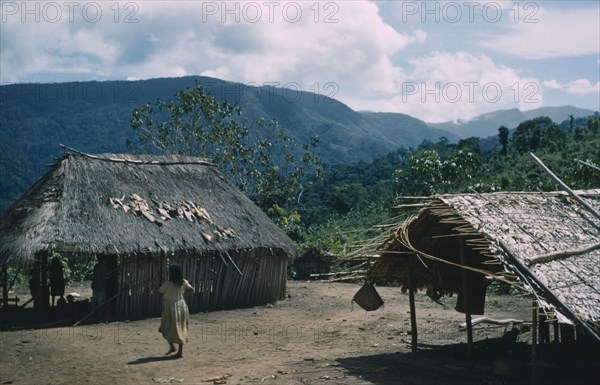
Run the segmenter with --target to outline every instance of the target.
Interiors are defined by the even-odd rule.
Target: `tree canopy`
[[[132,114],[131,125],[138,134],[138,143],[128,142],[128,148],[137,148],[142,151],[197,156],[209,159],[218,165],[224,173],[228,175],[237,186],[266,211],[274,206],[288,207],[306,187],[308,182],[307,175],[320,175],[321,161],[315,150],[319,143],[318,137],[311,137],[309,143],[296,143],[286,134],[286,130],[275,121],[258,118],[247,119],[243,117],[240,107],[227,101],[219,102],[197,82],[195,87],[176,92],[169,100],[163,101],[159,99],[154,105],[147,104],[135,109]]]
[[[577,161],[581,160],[596,166],[600,165],[600,119],[597,114],[589,117],[573,119],[557,124],[544,117],[523,122],[515,129],[500,127],[497,136],[484,139],[476,138],[464,139],[455,144],[441,137],[437,142],[425,141],[416,149],[403,148],[369,162],[330,166],[324,169],[324,179],[305,192],[301,204],[297,209],[302,215],[301,223],[297,226],[296,239],[302,244],[323,248],[336,252],[345,252],[348,242],[362,243],[357,238],[360,229],[371,235],[366,229],[387,220],[389,207],[394,205],[395,196],[429,195],[433,194],[505,191],[549,191],[557,189],[556,184],[540,170],[529,157],[528,152],[533,151],[560,177],[573,189],[600,188],[600,172]]]

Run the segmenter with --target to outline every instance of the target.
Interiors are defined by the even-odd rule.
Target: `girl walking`
[[[182,357],[183,346],[188,340],[188,335],[189,313],[188,307],[183,297],[183,293],[194,291],[194,289],[187,280],[183,279],[182,270],[178,264],[171,264],[169,267],[169,279],[158,289],[162,296],[162,306],[161,323],[159,331],[169,344],[170,348],[166,355],[175,352],[174,344],[179,344],[179,349],[174,357],[178,358]]]

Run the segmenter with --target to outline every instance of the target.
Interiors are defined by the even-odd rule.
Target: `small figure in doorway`
[[[25,306],[32,301],[36,301],[40,286],[40,265],[37,261],[33,267],[30,271],[30,278],[28,284],[30,291],[31,298],[25,302],[22,306]]]
[[[55,297],[58,296],[64,302],[65,285],[65,281],[63,271],[62,263],[58,257],[53,257],[50,262],[49,280],[50,282],[50,291],[52,302],[52,306],[56,305],[55,304]]]
[[[96,318],[101,321],[107,321],[107,295],[106,291],[107,285],[107,281],[109,277],[104,260],[100,257],[93,270],[91,287],[93,292],[91,308],[96,314]]]
[[[39,264],[36,264],[36,267],[32,268],[30,274],[30,278],[28,282],[28,284],[30,291],[31,296],[35,301],[36,296],[37,296],[40,284],[39,271]]]

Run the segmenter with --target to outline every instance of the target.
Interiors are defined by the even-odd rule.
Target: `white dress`
[[[169,343],[175,343],[182,345],[188,341],[189,310],[183,296],[186,291],[193,291],[194,289],[185,278],[183,284],[179,286],[170,281],[165,282],[158,290],[162,295],[162,305],[161,324],[158,330]]]

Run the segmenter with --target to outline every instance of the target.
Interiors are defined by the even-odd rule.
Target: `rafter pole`
[[[577,162],[584,165],[589,167],[597,171],[600,171],[600,168],[594,165],[587,162],[576,159],[576,163]]]
[[[600,219],[600,212],[599,212],[587,202],[578,195],[568,186],[549,169],[536,155],[531,152],[529,154],[532,158],[545,173],[565,190],[568,194],[585,208],[597,218]]]

